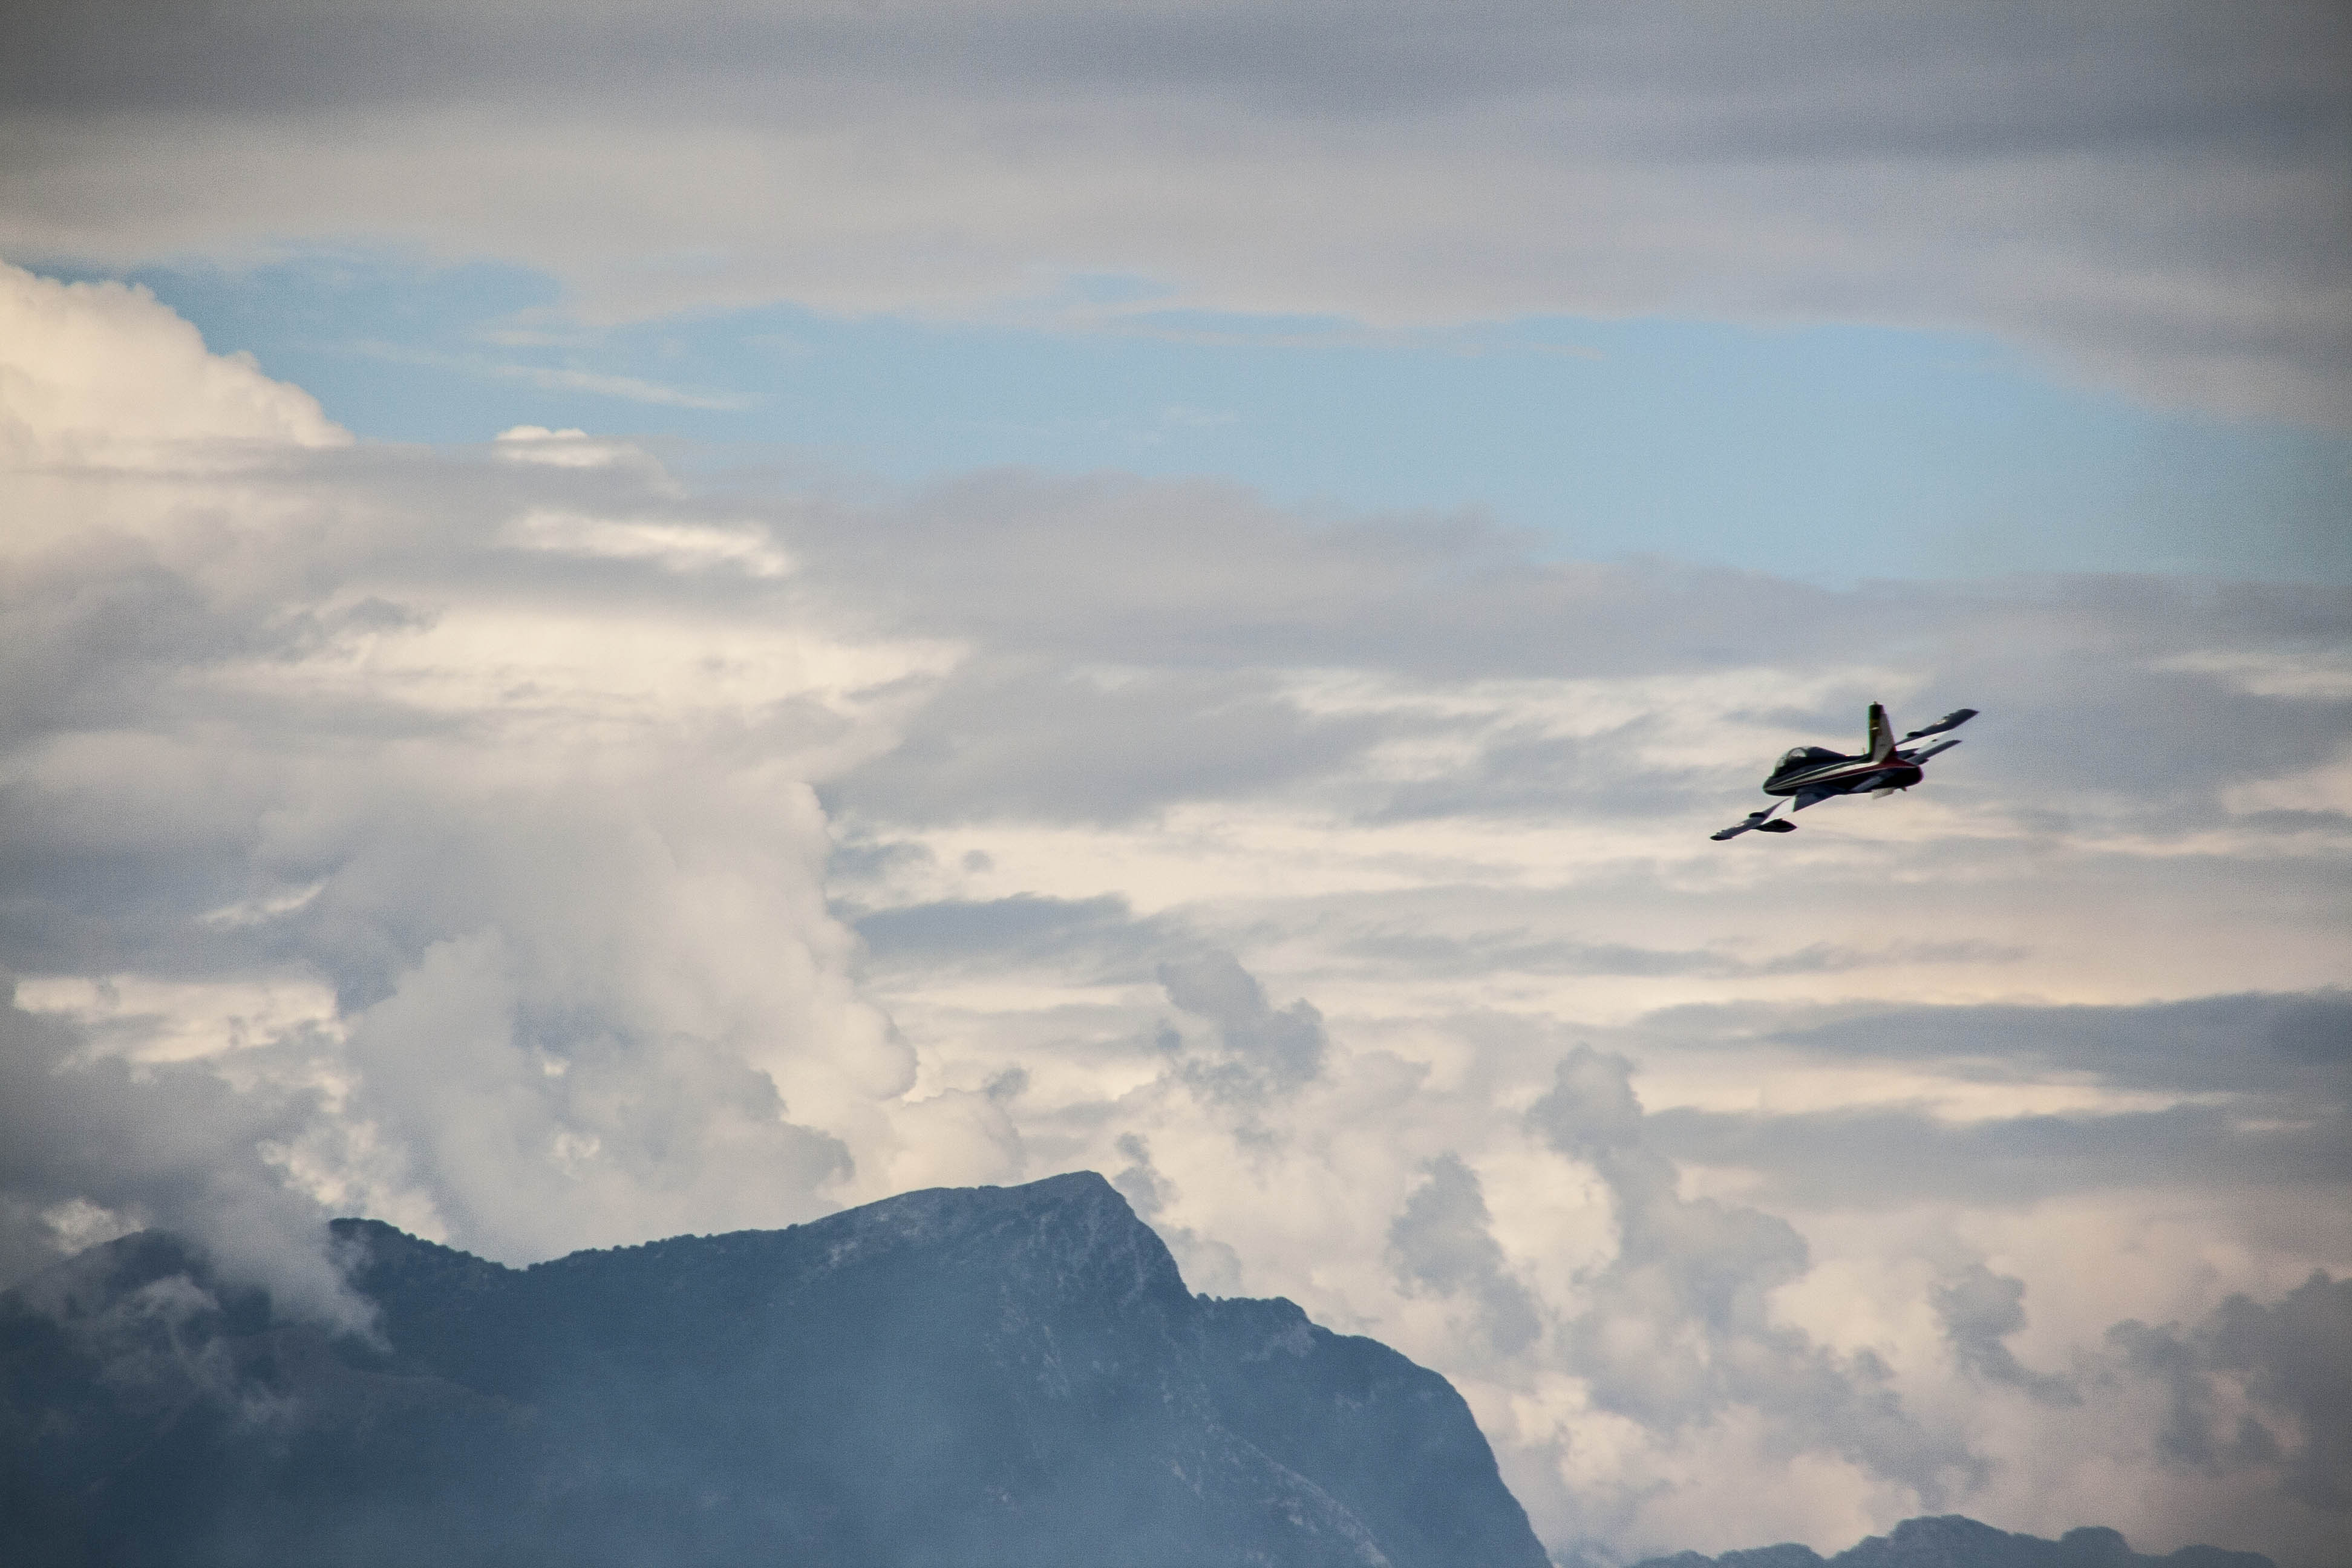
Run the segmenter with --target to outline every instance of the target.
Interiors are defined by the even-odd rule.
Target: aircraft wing
[[[1912,731],[1901,738],[1906,742],[1955,729],[1979,714],[1978,710],[1964,708],[1952,711],[1932,724]]]
[[[1782,803],[1777,800],[1767,807],[1750,814],[1739,823],[1709,836],[1713,841],[1725,841],[1752,830],[1780,833],[1794,832],[1796,824],[1783,820],[1770,820]]]

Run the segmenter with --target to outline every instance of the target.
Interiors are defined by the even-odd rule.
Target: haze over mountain
[[[1017,1187],[919,1191],[786,1230],[679,1238],[509,1269],[366,1220],[335,1224],[353,1282],[379,1311],[372,1336],[340,1335],[275,1314],[258,1292],[227,1289],[184,1242],[152,1231],[102,1246],[0,1300],[1,1557],[16,1563],[806,1562],[851,1565],[1242,1564],[1541,1568],[1547,1560],[1462,1399],[1443,1378],[1370,1340],[1330,1333],[1288,1301],[1196,1298],[1160,1242],[1101,1176],[1077,1173]]]

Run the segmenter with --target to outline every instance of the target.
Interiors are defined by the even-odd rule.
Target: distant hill
[[[2276,1568],[2269,1556],[2200,1545],[2188,1547],[2160,1558],[2132,1552],[2124,1536],[2109,1528],[2076,1528],[2056,1542],[2003,1531],[1959,1515],[1905,1521],[1887,1535],[1871,1537],[1827,1560],[1809,1547],[1792,1543],[1725,1552],[1711,1558],[1693,1552],[1646,1560],[1634,1568]]]
[[[0,1300],[0,1563],[119,1568],[337,1564],[802,1564],[829,1568],[1544,1568],[1546,1559],[1464,1402],[1446,1381],[1373,1341],[1329,1333],[1286,1300],[1213,1300],[1190,1294],[1164,1247],[1105,1181],[1089,1173],[1016,1187],[919,1192],[782,1231],[685,1237],[511,1269],[362,1220],[334,1225],[359,1259],[353,1282],[383,1309],[379,1348],[276,1319],[265,1297],[228,1288],[181,1241],[151,1232],[94,1249]]]

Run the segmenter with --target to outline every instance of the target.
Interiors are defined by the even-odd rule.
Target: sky
[[[2352,1505],[2352,29],[2335,5],[1351,5],[1317,0],[378,6],[248,0],[188,11],[116,4],[10,7],[0,30],[0,1283],[140,1226],[180,1228],[301,1312],[355,1321],[317,1222],[359,1213],[511,1263],[680,1233],[783,1225],[911,1188],[1103,1171],[1209,1294],[1284,1295],[1454,1380],[1554,1558],[1588,1568],[1795,1539],[1831,1552],[1914,1513],[1956,1511],[2040,1535],[2105,1522],[2155,1552],[2200,1540],[2323,1568]],[[1713,843],[1787,746],[1857,743],[1872,700],[1909,728],[1964,704],[1983,710],[1919,790],[1807,811],[1797,834]]]

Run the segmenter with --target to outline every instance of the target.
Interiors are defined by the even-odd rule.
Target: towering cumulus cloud
[[[588,491],[622,471],[640,501],[663,489],[633,453],[553,432],[527,432],[455,479],[419,454],[355,448],[304,394],[205,351],[191,328],[136,289],[58,283],[0,271],[0,445],[12,496],[5,558],[7,935],[21,977],[8,1015],[5,1253],[11,1268],[115,1228],[169,1223],[331,1296],[304,1249],[321,1205],[385,1215],[509,1258],[682,1229],[787,1222],[834,1205],[889,1134],[875,1108],[908,1088],[911,1054],[847,983],[848,933],[828,915],[820,882],[830,843],[809,780],[865,742],[863,688],[898,677],[923,654],[847,644],[806,626],[780,596],[778,557],[740,522],[692,513],[599,516]]]
[[[1891,1394],[1889,1368],[1874,1353],[1845,1357],[1815,1345],[1802,1331],[1775,1320],[1768,1305],[1769,1293],[1803,1277],[1811,1262],[1804,1240],[1787,1222],[1756,1209],[1679,1194],[1676,1166],[1648,1145],[1628,1059],[1579,1047],[1559,1064],[1553,1086],[1528,1113],[1534,1129],[1559,1152],[1591,1165],[1609,1191],[1618,1237],[1615,1257],[1595,1279],[1587,1304],[1565,1330],[1570,1359],[1591,1385],[1596,1405],[1656,1429],[1703,1422],[1735,1405],[1754,1410],[1802,1447],[1824,1448],[1909,1486],[1930,1508],[1947,1501],[1950,1477],[1981,1470],[1981,1463],[1950,1437],[1926,1434]]]

